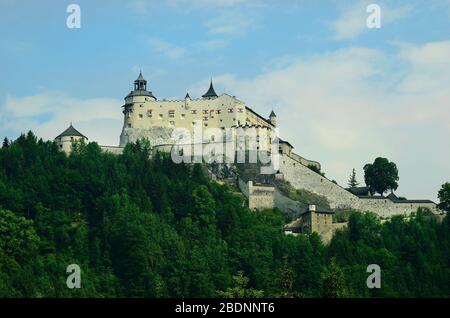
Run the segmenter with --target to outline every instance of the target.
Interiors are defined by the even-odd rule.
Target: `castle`
[[[281,210],[292,210],[304,220],[302,224],[321,219],[315,216],[307,218],[300,216],[309,213],[313,215],[319,213],[326,215],[336,210],[349,209],[374,212],[384,219],[398,214],[407,215],[416,212],[418,208],[426,208],[437,214],[441,213],[434,202],[427,200],[413,200],[399,199],[393,194],[387,197],[369,195],[363,188],[345,189],[310,168],[314,167],[320,170],[320,162],[309,160],[295,153],[291,144],[278,137],[277,118],[273,110],[267,118],[263,117],[234,96],[226,94],[217,95],[211,80],[209,88],[201,98],[191,98],[188,92],[183,100],[159,100],[148,88],[147,83],[141,72],[134,82],[133,90],[126,96],[123,111],[124,118],[119,147],[107,146],[100,146],[103,151],[115,154],[121,154],[126,144],[146,137],[150,141],[153,151],[173,152],[176,147],[188,153],[187,157],[192,157],[192,148],[199,144],[208,147],[208,152],[232,145],[233,159],[238,150],[277,155],[277,166],[273,173],[274,179],[289,183],[294,189],[303,189],[328,199],[330,210],[326,212],[321,208],[302,207],[280,194],[273,183],[244,180],[238,176],[238,184],[242,192],[247,196],[250,209],[260,209],[277,207]],[[54,139],[60,150],[70,153],[73,142],[83,140],[87,142],[88,138],[76,130],[72,125]],[[191,138],[198,130],[208,130],[199,137]],[[177,132],[183,131],[188,138]],[[313,224],[310,229],[318,226]],[[288,231],[292,232],[292,227]]]

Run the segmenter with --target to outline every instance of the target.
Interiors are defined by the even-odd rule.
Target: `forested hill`
[[[382,224],[371,214],[354,213],[350,217],[348,229],[336,235],[330,245],[325,247],[317,236],[285,236],[280,229],[286,220],[278,211],[251,212],[244,206],[242,199],[227,187],[210,182],[205,178],[200,165],[189,166],[173,164],[169,158],[159,157],[149,160],[149,145],[145,143],[129,144],[121,157],[103,153],[95,143],[80,146],[68,157],[59,151],[53,142],[38,140],[31,132],[12,142],[5,142],[0,151],[0,297],[228,297],[237,296],[322,297],[363,297],[380,296],[385,297],[450,296],[450,224],[448,216],[440,224],[420,214],[408,222],[399,216]],[[66,266],[77,263],[82,269],[81,289],[69,289],[66,285]],[[368,264],[378,264],[382,270],[381,289],[368,289],[366,284]]]

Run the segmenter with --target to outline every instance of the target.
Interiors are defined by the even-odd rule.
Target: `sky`
[[[0,136],[15,139],[22,133],[31,130],[44,139],[52,139],[73,122],[74,126],[92,140],[104,145],[118,145],[122,122],[121,105],[141,69],[153,94],[159,98],[183,98],[188,91],[193,98],[204,94],[212,77],[217,92],[234,95],[260,114],[267,117],[272,109],[277,113],[281,137],[290,141],[301,156],[321,163],[326,176],[345,186],[352,169],[356,169],[358,181],[363,184],[363,166],[378,157],[385,157],[397,164],[400,180],[396,194],[414,199],[429,199],[437,201],[437,191],[450,177],[450,0],[371,1],[279,0],[182,0],[36,1],[0,0]],[[366,21],[368,17],[367,6],[374,3],[381,7],[381,28],[367,28]],[[67,28],[67,9],[72,2],[80,6],[81,28]]]

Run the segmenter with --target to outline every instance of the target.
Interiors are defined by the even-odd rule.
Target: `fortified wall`
[[[384,197],[359,197],[305,166],[290,156],[283,153],[280,159],[280,172],[283,176],[284,180],[288,182],[296,189],[304,189],[326,197],[330,203],[330,207],[335,210],[348,209],[353,209],[363,211],[369,211],[375,213],[381,217],[386,218],[396,215],[407,215],[416,212],[418,208],[427,208],[436,214],[441,212],[433,201],[425,200],[399,200],[394,202],[390,198]]]

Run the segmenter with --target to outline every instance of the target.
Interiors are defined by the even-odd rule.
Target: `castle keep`
[[[173,132],[181,130],[193,136],[198,129],[213,131],[209,134],[202,134],[200,139],[190,139],[187,143],[190,147],[198,143],[207,145],[231,143],[235,146],[234,150],[261,152],[278,155],[278,164],[274,172],[276,179],[286,183],[296,189],[302,189],[326,198],[329,203],[329,211],[314,205],[313,209],[305,208],[280,194],[275,184],[270,182],[253,182],[257,180],[243,180],[238,176],[236,181],[243,193],[247,196],[250,208],[260,209],[277,207],[281,210],[290,210],[306,215],[297,219],[303,222],[297,228],[310,224],[309,229],[319,229],[323,236],[330,222],[329,215],[337,210],[350,209],[373,212],[384,218],[399,214],[406,215],[416,212],[418,208],[427,208],[434,213],[441,213],[434,202],[427,200],[399,200],[394,194],[387,197],[371,196],[356,189],[346,189],[340,186],[312,170],[311,165],[320,170],[320,162],[309,160],[295,153],[290,143],[279,138],[277,132],[277,118],[273,110],[267,118],[263,117],[234,96],[226,94],[217,95],[211,80],[209,88],[201,98],[191,98],[188,92],[183,100],[159,100],[149,89],[146,81],[141,72],[134,82],[133,90],[126,96],[122,110],[124,118],[119,147],[107,146],[100,146],[103,151],[119,155],[127,143],[134,142],[142,138],[149,139],[154,151],[172,152],[180,137]],[[69,153],[73,142],[89,140],[71,125],[65,131],[56,137],[55,141],[62,151]],[[257,133],[253,136],[244,135],[251,129]],[[244,131],[243,143],[239,139],[239,134]],[[316,220],[323,219],[322,225],[318,226]],[[253,143],[248,142],[249,137],[255,138]],[[295,221],[289,228],[292,229],[296,225]],[[274,143],[277,147],[271,147]]]

